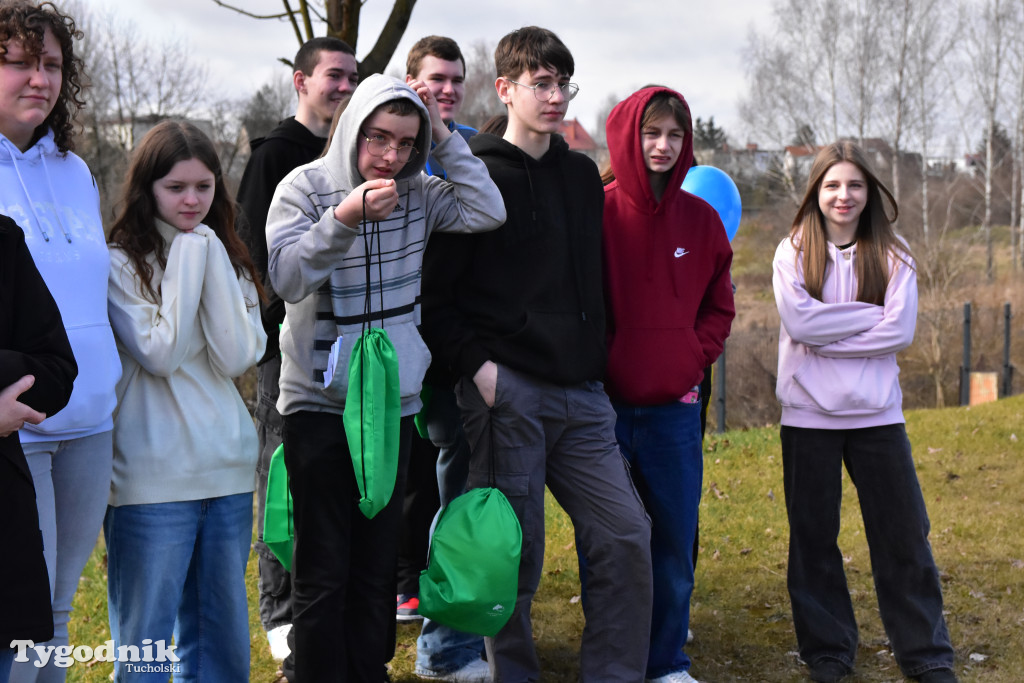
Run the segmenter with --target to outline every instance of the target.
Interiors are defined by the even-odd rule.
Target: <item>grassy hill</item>
[[[1024,679],[1024,538],[1020,528],[1024,510],[1024,395],[984,406],[908,412],[908,430],[932,524],[931,540],[943,580],[948,623],[957,653],[956,671],[965,682],[1014,683]],[[692,672],[699,680],[720,683],[730,681],[785,682],[807,680],[797,659],[785,578],[788,530],[782,489],[780,448],[776,426],[709,436],[705,446],[705,483],[701,511],[701,547],[691,622],[697,638],[688,649],[694,662]],[[577,680],[578,643],[583,623],[571,526],[562,511],[549,499],[547,552],[544,576],[534,609],[535,635],[548,681],[558,683]],[[903,680],[888,648],[877,610],[869,559],[854,488],[845,477],[841,548],[862,634],[854,683]],[[83,576],[71,625],[71,643],[97,645],[107,638],[104,552],[101,543]],[[252,681],[271,682],[275,671],[255,610],[255,562],[250,562],[249,576],[253,657]],[[397,683],[420,680],[411,674],[418,626],[401,624],[393,678]],[[110,664],[77,665],[68,670],[68,681],[107,681]]]

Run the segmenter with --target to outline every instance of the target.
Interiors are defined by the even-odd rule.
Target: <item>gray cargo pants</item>
[[[652,597],[652,575],[650,549],[650,522],[632,483],[614,436],[615,414],[600,381],[565,387],[551,384],[499,364],[494,408],[487,407],[471,378],[462,378],[455,389],[472,452],[468,488],[489,486],[492,466],[497,487],[507,496],[521,523],[523,538],[517,603],[509,623],[493,638],[486,641],[494,681],[502,683],[538,682],[541,671],[532,636],[530,606],[541,576],[544,553],[544,495],[545,483],[574,524],[577,541],[587,561],[585,623],[581,647],[581,682],[643,682],[649,645]]]

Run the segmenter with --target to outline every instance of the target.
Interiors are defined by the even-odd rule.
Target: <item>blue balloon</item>
[[[682,189],[703,199],[716,209],[725,228],[729,241],[733,239],[739,228],[742,210],[741,199],[737,186],[726,173],[715,167],[698,165],[689,169],[682,184]]]

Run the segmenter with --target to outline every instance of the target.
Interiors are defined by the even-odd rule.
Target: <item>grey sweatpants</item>
[[[545,483],[573,523],[581,553],[586,557],[586,621],[581,648],[581,682],[643,682],[649,644],[652,596],[652,575],[650,549],[650,521],[633,486],[614,436],[615,414],[599,381],[566,387],[554,385],[499,364],[495,405],[488,409],[471,378],[462,378],[455,389],[472,452],[468,487],[490,486],[492,470],[496,486],[507,496],[522,525],[523,541],[517,604],[509,623],[486,644],[495,682],[522,683],[539,681],[540,667],[532,637],[530,606],[541,576],[544,552],[544,495]]]

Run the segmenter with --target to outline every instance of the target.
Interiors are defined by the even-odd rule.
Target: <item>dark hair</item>
[[[525,72],[531,72],[543,67],[549,67],[559,75],[572,76],[574,72],[574,61],[571,53],[562,41],[552,31],[534,26],[529,26],[512,31],[500,39],[494,54],[497,77],[517,78]]]
[[[312,75],[320,59],[320,53],[325,51],[332,52],[339,52],[355,56],[355,50],[344,41],[338,38],[327,36],[321,36],[309,40],[300,47],[293,61],[293,67],[295,71],[301,71],[308,76]]]
[[[417,78],[421,67],[422,60],[429,55],[445,61],[460,61],[464,76],[466,71],[466,63],[458,44],[453,39],[443,36],[431,35],[420,39],[412,47],[407,55],[406,74]]]
[[[408,116],[412,115],[420,117],[420,109],[411,99],[405,98],[397,98],[385,102],[374,109],[367,117],[368,118],[379,111],[398,116]]]
[[[508,122],[508,113],[501,113],[490,117],[479,129],[478,133],[486,133],[501,137],[505,134]]]
[[[651,97],[645,106],[637,133],[638,136],[646,127],[667,116],[672,116],[683,130],[685,135],[692,135],[692,125],[688,109],[677,96],[669,92],[661,91]],[[601,174],[601,179],[604,186],[616,179],[609,160]],[[648,85],[641,89],[656,87],[666,87],[655,85]]]
[[[909,265],[911,254],[905,243],[896,237],[892,225],[898,215],[896,201],[891,193],[872,171],[866,157],[859,146],[849,141],[837,141],[820,149],[814,159],[809,173],[807,189],[792,225],[790,239],[797,251],[798,262],[802,258],[804,285],[811,296],[820,300],[828,262],[828,238],[825,219],[819,205],[819,195],[823,178],[831,167],[842,162],[849,162],[856,166],[865,178],[867,186],[867,203],[860,216],[856,232],[857,252],[856,271],[858,282],[857,301],[879,305],[883,304],[890,274],[889,267],[890,256],[895,256]],[[887,216],[882,196],[886,197],[892,209],[892,217]]]
[[[140,293],[154,301],[159,300],[151,281],[153,270],[145,257],[154,252],[161,267],[166,267],[165,242],[156,228],[157,208],[152,185],[168,174],[178,162],[197,159],[213,173],[215,179],[213,200],[203,223],[212,229],[223,244],[237,275],[244,273],[254,282],[261,298],[265,297],[261,283],[246,247],[235,231],[235,205],[225,186],[220,162],[212,142],[202,131],[191,123],[165,120],[150,130],[134,150],[123,188],[120,210],[111,230],[109,241],[124,250],[130,258],[139,281]]]
[[[59,95],[47,117],[35,130],[32,140],[33,144],[52,129],[57,148],[63,154],[74,150],[73,128],[75,115],[86,104],[81,95],[86,84],[82,59],[74,55],[74,39],[83,37],[72,17],[63,13],[49,1],[36,4],[23,0],[0,2],[0,61],[5,61],[7,43],[12,40],[20,42],[28,54],[39,57],[43,49],[43,41],[46,30],[50,29],[60,46],[62,57],[62,82]]]

